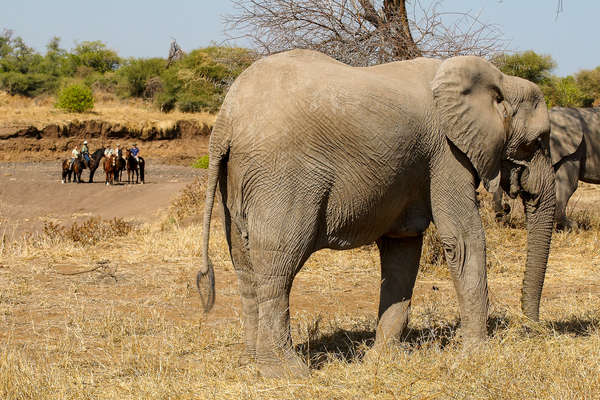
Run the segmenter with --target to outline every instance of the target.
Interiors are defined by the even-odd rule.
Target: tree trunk
[[[406,7],[406,0],[384,0],[384,14],[388,23],[397,19],[399,20],[401,30],[396,33],[400,36],[397,40],[394,51],[394,56],[400,60],[405,59],[411,59],[421,56],[422,54],[413,39],[407,14]]]

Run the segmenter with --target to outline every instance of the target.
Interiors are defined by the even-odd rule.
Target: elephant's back
[[[333,140],[371,140],[381,132],[396,130],[399,124],[412,127],[410,121],[423,121],[423,116],[430,113],[431,93],[428,80],[430,74],[424,73],[424,66],[432,70],[437,65],[434,60],[408,61],[367,68],[351,67],[318,52],[306,50],[295,50],[263,58],[258,61],[240,75],[227,94],[221,112],[231,124],[231,143],[241,148],[256,147],[263,143],[271,147],[277,142],[281,147],[292,142],[328,139]],[[340,130],[345,130],[345,138],[339,137]]]

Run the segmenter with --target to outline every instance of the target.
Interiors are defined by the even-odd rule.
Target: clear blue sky
[[[27,44],[42,52],[52,36],[60,36],[63,48],[72,49],[76,41],[101,40],[123,57],[150,57],[167,55],[171,37],[176,38],[184,51],[208,45],[212,42],[220,43],[226,38],[220,15],[233,12],[229,0],[170,0],[165,1],[145,0],[103,0],[97,1],[75,0],[0,0],[0,27],[14,30],[15,35],[23,37]],[[498,24],[509,41],[509,49],[524,50],[532,49],[539,53],[549,54],[557,61],[558,66],[554,73],[561,75],[572,74],[583,68],[590,69],[600,65],[600,45],[598,41],[598,30],[600,23],[600,0],[564,0],[564,12],[555,19],[557,0],[446,0],[443,4],[447,11],[469,11],[480,14],[483,21]],[[421,0],[423,4],[430,4],[431,0]]]

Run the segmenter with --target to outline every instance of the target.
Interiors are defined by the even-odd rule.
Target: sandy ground
[[[94,216],[105,218],[122,218],[142,223],[154,220],[159,212],[165,209],[182,188],[193,180],[195,176],[201,176],[205,171],[187,167],[159,164],[155,164],[149,159],[146,168],[146,181],[144,185],[123,183],[110,186],[104,184],[105,175],[101,167],[97,170],[92,184],[87,183],[77,184],[73,183],[61,184],[59,162],[34,162],[0,163],[0,217],[8,223],[9,234],[15,232],[34,231],[41,228],[46,220],[65,225]],[[82,176],[84,181],[88,181],[89,171],[85,170]]]

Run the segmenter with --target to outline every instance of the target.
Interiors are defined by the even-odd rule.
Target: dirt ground
[[[130,234],[87,246],[64,239],[31,238],[18,242],[0,241],[0,328],[0,390],[0,398],[15,399],[166,399],[240,399],[354,399],[439,398],[446,399],[597,398],[600,391],[600,222],[600,185],[580,185],[568,210],[572,214],[593,212],[591,229],[554,234],[541,305],[541,323],[524,321],[519,303],[526,248],[526,230],[494,223],[487,194],[482,212],[486,230],[490,307],[489,340],[477,351],[463,352],[461,345],[457,299],[447,267],[422,264],[413,295],[410,328],[403,344],[375,360],[362,359],[374,339],[380,280],[377,249],[373,246],[345,251],[322,250],[312,255],[294,282],[290,304],[293,340],[299,353],[312,367],[309,379],[262,380],[252,363],[246,363],[237,278],[230,260],[220,217],[214,220],[209,251],[215,267],[217,300],[213,312],[204,315],[194,279],[200,263],[202,226],[197,220],[187,224],[165,223],[165,209],[203,170],[155,163],[147,160],[147,184],[104,186],[102,170],[97,171],[95,184],[60,184],[58,162],[0,163],[0,215],[17,233],[39,229],[45,221],[68,223],[93,216],[122,218],[150,224]]]
[[[173,198],[178,195],[179,191],[196,177],[203,174],[204,170],[172,165],[156,164],[150,158],[146,164],[145,185],[121,183],[110,186],[104,185],[105,175],[101,167],[96,171],[93,183],[72,183],[61,184],[59,161],[38,162],[22,162],[0,163],[0,218],[7,222],[9,234],[39,230],[47,220],[67,226],[74,222],[94,217],[100,217],[104,219],[121,218],[141,223],[153,221],[162,210],[166,209]],[[87,182],[90,170],[84,170],[82,178]],[[127,180],[127,173],[122,176]]]

